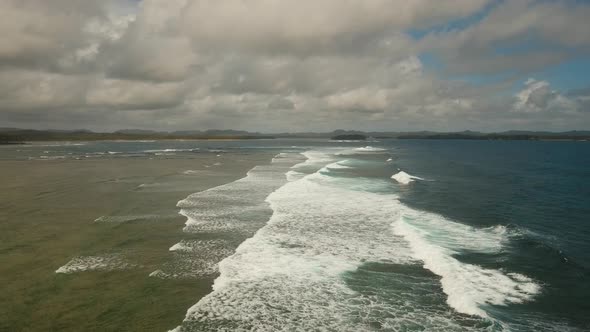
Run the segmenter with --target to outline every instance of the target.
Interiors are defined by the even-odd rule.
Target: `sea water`
[[[200,154],[212,155],[205,169],[181,171],[184,176],[203,175],[219,166],[214,161],[217,155],[225,155],[224,162],[238,160],[241,153],[270,153],[276,157],[269,163],[256,166],[242,179],[180,198],[176,209],[187,220],[179,229],[185,234],[169,245],[170,259],[144,275],[158,281],[215,279],[210,293],[194,302],[174,331],[307,331],[590,331],[590,221],[590,145],[586,142],[420,140],[384,140],[368,143],[321,140],[263,140],[259,141],[219,141],[55,143],[6,148],[1,158],[33,160],[128,158],[185,159]],[[122,256],[71,255],[76,257],[55,269],[56,274],[74,275],[80,271],[119,273],[137,268],[137,264]],[[96,223],[126,223],[154,219],[150,214],[124,217],[97,217]],[[144,192],[163,192],[187,185],[179,182],[147,184],[136,189]]]
[[[188,310],[185,320],[175,331],[225,330],[230,331],[322,330],[337,331],[540,331],[581,331],[590,328],[588,275],[590,226],[588,222],[590,191],[590,145],[583,142],[396,141],[390,140],[366,146],[326,143],[301,148],[300,154],[306,159],[285,171],[286,182],[264,199],[273,212],[267,222],[251,237],[240,244],[233,254],[218,262],[219,274],[211,292]],[[189,215],[187,225],[193,223]]]

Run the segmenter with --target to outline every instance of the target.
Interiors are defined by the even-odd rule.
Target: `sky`
[[[105,131],[133,128],[167,131],[180,130],[233,129],[266,132],[299,132],[350,129],[371,131],[462,130],[494,131],[515,130],[590,130],[590,1],[476,0],[50,0],[0,0],[0,127],[47,129],[85,129]]]

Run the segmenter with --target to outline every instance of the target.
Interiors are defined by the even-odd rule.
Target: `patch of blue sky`
[[[544,80],[550,83],[553,88],[565,92],[590,88],[590,59],[587,54],[580,54],[578,57],[551,67],[546,68],[543,70],[532,74],[532,77],[538,80]]]
[[[448,79],[464,81],[474,85],[493,84],[523,76],[514,83],[513,92],[520,90],[528,78],[550,82],[553,89],[566,93],[570,91],[590,88],[590,58],[587,52],[571,49],[558,48],[540,40],[532,35],[514,42],[493,46],[492,52],[497,55],[502,56],[534,54],[538,52],[556,52],[563,53],[563,59],[553,64],[549,64],[540,69],[521,73],[516,70],[507,71],[490,74],[472,74],[450,75],[444,72],[444,63],[435,54],[429,53],[420,54],[419,57],[424,67],[441,75]]]
[[[406,31],[412,38],[416,39],[420,39],[429,34],[430,33],[459,30],[463,30],[469,27],[474,25],[484,19],[490,12],[500,1],[496,0],[491,2],[487,5],[481,10],[469,16],[449,21],[442,24],[437,25],[421,29],[411,29]]]

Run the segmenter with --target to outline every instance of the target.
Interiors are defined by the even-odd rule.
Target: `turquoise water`
[[[244,179],[189,196],[178,203],[179,212],[188,218],[184,228],[187,238],[220,239],[199,241],[184,240],[170,248],[178,259],[152,275],[172,279],[188,272],[217,273],[211,294],[195,301],[176,331],[232,330],[437,331],[581,331],[590,329],[589,301],[590,235],[590,143],[578,142],[384,140],[377,142],[336,142],[324,140],[263,140],[259,141],[177,142],[101,142],[67,146],[32,146],[12,151],[7,158],[132,158],[136,156],[159,158],[186,158],[199,153],[236,154],[245,151],[266,151],[277,155],[271,164],[253,168]]]

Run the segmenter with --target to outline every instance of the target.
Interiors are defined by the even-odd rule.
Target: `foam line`
[[[360,152],[382,152],[387,151],[386,149],[369,146],[365,146],[367,147],[356,148],[355,151]]]
[[[505,239],[505,232],[498,228],[491,228],[480,230],[445,220],[438,216],[431,214],[422,213],[409,209],[405,209],[405,214],[392,224],[395,233],[404,237],[409,243],[415,257],[423,261],[425,268],[440,276],[443,290],[448,296],[447,303],[456,310],[462,313],[484,317],[488,316],[482,306],[489,304],[498,305],[506,305],[510,303],[520,303],[530,300],[540,292],[540,286],[531,279],[523,275],[492,269],[488,269],[475,265],[461,262],[453,256],[461,250],[470,250],[484,252],[492,252],[500,250]]]
[[[359,309],[358,294],[349,288],[341,277],[343,273],[354,270],[365,261],[379,261],[391,263],[406,263],[414,260],[403,240],[392,233],[390,227],[391,212],[396,210],[400,204],[386,195],[345,189],[332,182],[329,176],[317,172],[286,184],[271,194],[267,199],[274,212],[269,222],[252,237],[241,244],[233,255],[219,263],[220,275],[214,282],[214,291],[189,309],[183,326],[190,330],[192,326],[207,330],[215,330],[216,321],[233,330],[306,330],[310,329],[363,330],[368,327],[364,322],[349,322],[345,313]]]
[[[498,253],[509,239],[503,226],[479,229],[453,222],[434,214],[417,211],[403,205],[393,191],[382,191],[381,187],[391,187],[387,179],[339,177],[337,172],[328,175],[329,166],[339,162],[338,150],[306,151],[307,160],[285,171],[300,173],[265,198],[273,212],[268,222],[251,237],[240,244],[232,255],[219,262],[219,276],[214,282],[213,291],[189,309],[179,331],[216,331],[220,329],[241,331],[310,330],[358,331],[373,330],[376,325],[386,330],[473,330],[476,325],[486,330],[495,323],[487,318],[486,305],[503,305],[531,300],[540,290],[539,286],[527,276],[461,262],[456,256],[464,252]],[[391,284],[396,270],[417,269],[412,277],[399,273],[405,280],[398,292],[392,293],[371,283],[355,288],[350,284],[359,281],[354,277],[366,263],[381,264],[395,272],[368,272],[372,281],[383,278],[385,284]],[[222,191],[228,201],[226,214],[231,215],[235,203],[241,210],[252,203],[236,199],[233,193]],[[414,298],[421,291],[425,299],[419,301]],[[433,273],[425,273],[422,266]]]
[[[72,259],[67,263],[56,270],[55,273],[62,274],[69,274],[87,271],[108,271],[128,269],[136,266],[126,261],[119,255],[109,254],[110,255],[92,256],[79,256]]]
[[[251,169],[245,177],[233,182],[192,194],[176,204],[180,209],[179,213],[187,218],[183,232],[190,233],[210,233],[217,234],[231,232],[232,236],[249,237],[265,224],[271,212],[268,205],[265,201],[266,196],[287,182],[285,174],[293,165],[301,161],[304,157],[297,153],[283,153],[274,157],[269,165],[260,165]],[[150,276],[164,279],[179,278],[197,278],[214,275],[218,272],[217,263],[232,254],[237,244],[231,244],[225,241],[217,239],[213,240],[183,240],[169,248],[172,258],[158,269],[152,272]]]

